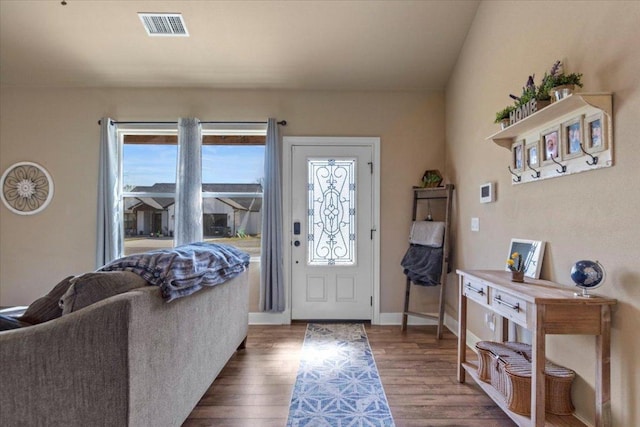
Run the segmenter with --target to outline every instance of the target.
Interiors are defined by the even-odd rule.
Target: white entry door
[[[291,217],[292,221],[291,274],[292,319],[357,319],[372,320],[373,282],[373,211],[372,200],[373,178],[373,148],[369,146],[317,146],[294,146],[292,148]]]

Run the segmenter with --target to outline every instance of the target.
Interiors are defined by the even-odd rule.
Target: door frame
[[[343,146],[347,145],[371,147],[373,159],[372,194],[372,227],[375,231],[373,233],[372,262],[373,300],[372,324],[380,324],[380,228],[379,224],[380,212],[380,147],[381,143],[379,137],[312,137],[284,136],[283,141],[283,218],[284,274],[286,297],[286,306],[283,321],[291,324],[292,314],[292,267],[291,263],[292,257],[292,243],[293,239],[291,191],[292,173],[292,151],[294,146]]]

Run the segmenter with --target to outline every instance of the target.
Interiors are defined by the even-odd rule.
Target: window
[[[262,216],[262,186],[263,182],[266,126],[250,129],[206,129],[203,124],[202,164],[202,179],[203,235],[205,241],[217,241],[234,245],[251,254],[252,258],[260,256]],[[176,131],[163,129],[121,129],[123,189],[124,223],[125,238],[124,255],[173,246],[173,235],[175,227],[176,173],[178,150]]]

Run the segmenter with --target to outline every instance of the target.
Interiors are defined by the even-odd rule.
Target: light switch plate
[[[479,231],[479,218],[475,217],[471,218],[471,231]]]

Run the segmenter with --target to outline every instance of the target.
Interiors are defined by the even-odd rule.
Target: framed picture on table
[[[515,253],[520,259],[524,266],[523,270],[526,277],[537,279],[539,278],[544,254],[545,245],[545,241],[538,241],[516,238],[512,238],[511,240],[508,257],[507,259],[512,259]],[[505,270],[510,271],[508,265]]]

